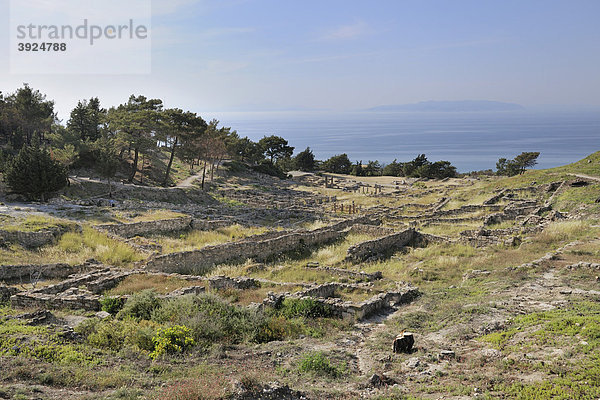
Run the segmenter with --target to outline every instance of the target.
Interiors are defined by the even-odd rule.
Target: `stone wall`
[[[1,230],[0,231],[0,244],[11,243],[18,244],[26,248],[36,248],[56,242],[69,228],[61,227],[52,227],[52,228],[36,231]],[[81,226],[75,225],[72,227],[77,231],[81,231]]]
[[[347,251],[346,261],[362,261],[372,257],[376,257],[392,249],[399,249],[407,245],[417,237],[417,233],[414,229],[410,228],[403,231],[372,240],[362,242],[350,247]]]
[[[78,309],[82,309],[95,311],[100,309],[100,294],[104,291],[114,287],[126,277],[133,273],[132,271],[117,271],[107,268],[103,268],[88,274],[81,274],[54,285],[51,285],[25,292],[18,293],[10,297],[11,305],[16,308],[51,308],[58,309],[63,308]],[[86,289],[80,289],[82,285]]]
[[[1,265],[0,268],[0,281],[17,281],[27,283],[33,278],[38,279],[60,279],[68,277],[70,275],[92,270],[98,267],[96,261],[92,261],[79,265],[72,265],[60,263],[52,264],[47,264]]]
[[[538,202],[530,200],[526,201],[521,201],[512,203],[505,208],[503,212],[499,213],[492,214],[486,217],[483,224],[485,226],[493,225],[496,224],[517,219],[517,217],[521,216],[525,216],[537,211],[539,207]]]
[[[242,290],[260,287],[260,283],[256,280],[251,278],[241,277],[235,278],[224,276],[215,276],[208,279],[209,285],[210,290],[235,289]]]
[[[334,296],[337,289],[347,288],[360,289],[358,286],[333,283],[318,285],[306,290],[292,294],[286,293],[277,293],[269,292],[267,297],[263,302],[262,307],[266,306],[277,307],[286,298],[312,298],[328,306],[332,311],[334,316],[340,318],[353,318],[358,320],[366,318],[383,310],[384,309],[410,302],[420,295],[419,290],[413,287],[408,287],[398,290],[379,293],[364,301],[357,303],[343,300]]]
[[[4,302],[9,300],[11,296],[12,296],[19,292],[16,288],[3,285],[0,285],[0,302]]]
[[[207,219],[202,219],[194,218],[191,223],[191,228],[195,230],[214,230],[232,225],[232,221],[224,219],[213,220]]]
[[[331,267],[322,267],[317,264],[313,266],[313,263],[308,263],[305,268],[321,271],[330,273],[333,275],[337,275],[349,277],[369,282],[377,280],[382,279],[382,272],[378,271],[371,273],[351,271],[346,269]]]
[[[395,233],[395,230],[391,228],[383,227],[375,225],[357,224],[351,227],[350,233],[365,234],[379,237],[386,236]]]
[[[131,223],[115,224],[105,224],[93,226],[95,229],[107,232],[111,234],[123,237],[128,238],[150,234],[164,233],[180,231],[190,229],[192,225],[192,217],[179,217],[181,218],[176,218],[151,221],[144,221]]]
[[[266,239],[248,238],[241,241],[210,246],[197,250],[174,253],[152,257],[146,264],[146,269],[152,271],[186,273],[202,275],[209,271],[213,266],[224,263],[241,261],[251,258],[261,261],[277,255],[307,246],[319,245],[339,239],[347,233],[345,229],[357,223],[368,221],[366,216],[351,220],[345,220],[334,225],[312,231],[299,231],[288,233],[286,232],[278,236]],[[275,233],[267,233],[272,236]]]

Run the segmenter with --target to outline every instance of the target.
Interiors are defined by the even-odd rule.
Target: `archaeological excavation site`
[[[282,179],[224,163],[210,180],[190,179],[183,185],[160,187],[108,182],[100,178],[71,176],[68,185],[45,202],[31,202],[8,195],[0,207],[0,398],[29,399],[380,399],[599,399],[600,389],[600,152],[576,163],[548,170],[530,170],[512,177],[478,175],[439,179],[372,177],[299,172]]]

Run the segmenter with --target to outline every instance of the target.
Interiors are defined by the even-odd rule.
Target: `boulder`
[[[409,353],[412,349],[415,341],[412,333],[404,332],[399,335],[394,339],[393,346],[393,353]]]

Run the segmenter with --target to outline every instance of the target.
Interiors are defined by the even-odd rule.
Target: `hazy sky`
[[[400,104],[428,100],[487,99],[525,104],[600,105],[600,0],[475,0],[471,1],[337,0],[152,0],[152,74],[145,75],[10,75],[8,65],[8,0],[0,0],[0,90],[11,93],[25,81],[56,100],[59,117],[64,119],[79,99],[99,96],[104,106],[122,103],[131,93],[163,98],[166,106],[190,109],[197,112],[296,109],[359,109],[385,104]]]

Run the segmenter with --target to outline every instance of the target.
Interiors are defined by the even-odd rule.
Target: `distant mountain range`
[[[481,100],[464,100],[462,101],[425,101],[417,103],[398,105],[383,105],[367,109],[367,111],[402,112],[484,112],[507,111],[516,111],[525,109],[520,104]]]

